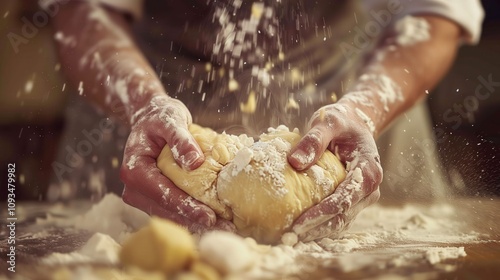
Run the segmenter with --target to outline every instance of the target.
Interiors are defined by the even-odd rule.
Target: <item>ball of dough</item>
[[[121,262],[126,265],[138,267],[146,271],[161,271],[167,275],[176,273],[189,267],[194,260],[198,258],[195,243],[189,231],[170,221],[153,217],[148,225],[132,235],[124,243],[120,255]]]
[[[262,134],[257,142],[245,135],[237,136],[217,133],[207,128],[191,125],[190,130],[207,158],[197,170],[187,171],[179,167],[174,160],[172,152],[168,146],[163,149],[157,161],[158,168],[181,189],[213,209],[220,216],[234,222],[240,235],[253,237],[260,242],[272,244],[278,243],[283,233],[289,231],[294,220],[310,207],[318,203],[333,192],[338,184],[345,178],[345,169],[338,159],[330,151],[326,151],[315,165],[302,172],[298,172],[289,165],[287,155],[291,149],[301,138],[297,130],[291,131],[284,126],[269,130],[267,134]]]

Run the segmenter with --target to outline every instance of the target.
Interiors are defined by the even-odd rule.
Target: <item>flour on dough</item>
[[[233,221],[240,235],[252,237],[262,243],[278,243],[283,233],[289,231],[293,221],[308,208],[318,203],[333,192],[338,185],[345,177],[345,168],[331,151],[326,151],[315,165],[302,172],[298,172],[289,165],[287,155],[301,137],[297,130],[291,131],[284,126],[269,129],[267,133],[260,135],[259,141],[254,142],[252,138],[242,135],[238,136],[225,134],[218,134],[212,130],[191,124],[190,130],[204,153],[207,160],[197,169],[192,171],[184,170],[177,165],[168,146],[163,149],[157,161],[158,168],[180,188],[198,200],[206,204],[222,217]]]

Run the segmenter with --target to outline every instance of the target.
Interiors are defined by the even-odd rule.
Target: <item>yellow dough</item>
[[[212,208],[218,215],[234,222],[240,235],[253,237],[260,242],[273,244],[279,242],[281,235],[289,230],[294,220],[307,209],[316,204],[334,191],[336,187],[345,177],[345,169],[339,160],[330,151],[326,151],[315,165],[303,172],[297,172],[288,164],[287,155],[292,147],[301,139],[297,130],[291,131],[284,126],[269,130],[267,134],[262,134],[257,142],[244,135],[237,136],[225,134],[218,134],[212,130],[192,124],[189,129],[205,154],[206,160],[199,168],[193,171],[187,171],[179,167],[175,162],[170,148],[166,145],[157,160],[157,164],[162,173],[187,193]]]
[[[231,210],[225,205],[219,201],[216,191],[215,185],[218,174],[224,165],[231,161],[239,150],[245,146],[249,146],[253,143],[253,139],[244,135],[239,136],[224,134],[226,133],[219,134],[208,128],[204,128],[197,125],[191,125],[189,129],[205,155],[205,162],[198,168],[192,171],[188,171],[182,168],[175,162],[171,149],[167,146],[164,147],[157,160],[157,165],[164,175],[174,182],[174,184],[198,200],[209,206],[220,216],[231,221],[232,215]]]
[[[160,271],[167,275],[176,273],[187,268],[198,258],[195,243],[189,231],[170,221],[162,219],[156,217],[152,217],[149,224],[135,233],[125,241],[120,252],[120,260],[125,265],[138,267],[146,271]]]

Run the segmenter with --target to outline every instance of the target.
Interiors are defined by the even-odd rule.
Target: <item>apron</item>
[[[346,80],[360,68],[361,53],[347,58],[340,49],[340,42],[352,42],[354,33],[350,31],[354,24],[363,22],[363,14],[358,1],[306,1],[302,0],[230,1],[192,1],[146,1],[146,15],[136,30],[140,37],[141,46],[155,68],[170,95],[183,101],[192,113],[194,123],[232,133],[245,133],[255,136],[281,124],[304,131],[308,120],[317,109],[332,102],[332,96],[340,95],[347,86]]]

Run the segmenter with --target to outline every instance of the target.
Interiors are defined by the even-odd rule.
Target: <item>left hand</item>
[[[310,124],[310,130],[292,150],[289,156],[289,162],[296,170],[304,170],[314,164],[324,152],[327,149],[338,155],[340,160],[346,165],[347,177],[333,193],[318,204],[312,207],[302,214],[294,223],[293,230],[302,241],[310,241],[326,237],[336,237],[347,228],[361,210],[377,201],[380,195],[379,188],[383,175],[378,152],[372,132],[367,125],[352,106],[337,103],[323,107],[314,114]]]

